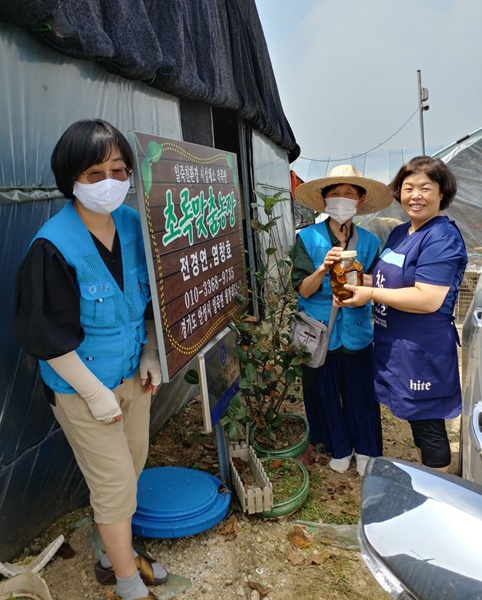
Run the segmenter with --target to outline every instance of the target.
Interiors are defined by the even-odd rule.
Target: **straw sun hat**
[[[325,187],[336,184],[341,184],[345,183],[360,186],[366,190],[366,197],[365,201],[357,211],[357,215],[369,214],[379,211],[390,205],[393,199],[387,185],[375,180],[363,177],[361,173],[351,165],[340,165],[333,168],[327,177],[306,182],[297,186],[295,191],[296,201],[306,207],[319,212],[324,212],[326,204],[325,199],[322,197],[321,190]]]

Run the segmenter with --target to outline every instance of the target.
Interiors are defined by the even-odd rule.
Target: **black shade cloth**
[[[175,96],[233,110],[254,128],[264,134],[287,151],[291,163],[301,153],[283,111],[266,43],[254,0],[85,0],[81,3],[76,0],[4,0],[0,5],[0,21],[27,29],[43,42],[68,55],[100,62],[108,71],[130,79],[138,80]]]

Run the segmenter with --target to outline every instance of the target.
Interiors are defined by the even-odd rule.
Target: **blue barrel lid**
[[[181,467],[159,467],[145,470],[141,473],[138,484],[137,501],[137,510],[133,517],[133,533],[144,537],[161,538],[172,538],[195,534],[210,528],[223,519],[229,508],[231,494],[227,492],[219,479],[208,473]]]

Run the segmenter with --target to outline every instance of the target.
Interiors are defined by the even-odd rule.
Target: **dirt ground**
[[[328,455],[318,452],[310,468],[310,494],[305,504],[296,514],[274,521],[244,515],[234,494],[228,515],[220,524],[201,534],[172,540],[136,539],[140,544],[162,563],[173,576],[167,584],[153,589],[159,600],[173,598],[180,600],[260,600],[312,600],[317,597],[326,600],[383,599],[387,597],[366,568],[359,552],[342,546],[336,538],[327,537],[315,523],[335,523],[340,531],[346,526],[352,535],[359,517],[361,478],[356,472],[354,461],[347,474],[338,474],[328,469]],[[102,600],[106,589],[95,581],[93,568],[96,550],[96,536],[89,508],[62,517],[29,547],[21,557],[34,556],[61,533],[66,537],[66,543],[40,573],[48,585],[53,600]],[[214,434],[203,435],[199,402],[193,402],[174,418],[169,421],[151,443],[148,466],[180,466],[202,469],[216,475],[219,468]],[[408,425],[383,410],[384,455],[416,462],[417,457]],[[453,452],[451,471],[456,473],[458,457],[458,420],[448,422]],[[290,405],[298,412],[303,411],[302,404]]]

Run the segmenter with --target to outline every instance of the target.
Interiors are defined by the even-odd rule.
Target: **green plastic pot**
[[[282,418],[296,419],[302,421],[305,427],[304,434],[302,438],[294,445],[278,450],[264,447],[260,442],[255,439],[255,434],[257,430],[257,423],[250,430],[249,439],[250,437],[250,444],[258,457],[261,458],[267,457],[276,458],[296,458],[302,454],[308,446],[310,439],[309,425],[307,419],[302,415],[288,413],[279,416]]]
[[[274,519],[290,515],[300,508],[307,499],[309,492],[309,475],[305,466],[299,461],[293,458],[280,458],[281,461],[289,461],[297,466],[303,475],[303,480],[299,489],[290,497],[283,501],[274,503],[271,510],[259,513],[256,515],[263,518]],[[269,457],[259,459],[261,463],[266,463],[267,461],[278,460]]]

